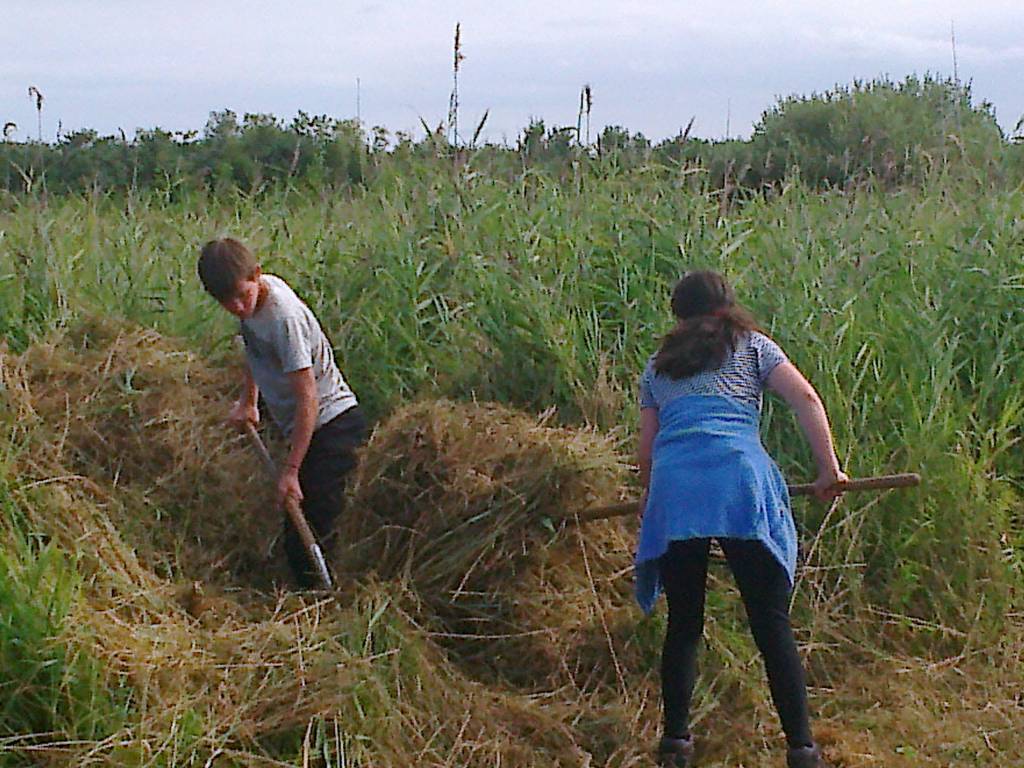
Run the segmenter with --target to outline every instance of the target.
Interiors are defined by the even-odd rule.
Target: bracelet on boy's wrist
[[[287,461],[289,462],[285,462],[285,466],[291,468],[295,469],[299,469],[301,465],[301,462],[297,462]]]

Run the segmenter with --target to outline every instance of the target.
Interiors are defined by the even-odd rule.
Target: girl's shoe
[[[657,756],[658,765],[664,768],[689,768],[694,754],[694,741],[692,735],[685,738],[679,738],[663,737],[659,744]]]
[[[819,747],[815,744],[811,744],[813,745],[794,748],[790,748],[787,753],[787,768],[831,768],[827,762],[823,759]]]

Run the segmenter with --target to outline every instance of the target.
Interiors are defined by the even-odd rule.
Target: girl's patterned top
[[[674,379],[663,373],[657,373],[654,368],[654,354],[648,361],[640,381],[640,408],[662,408],[669,402],[679,397],[690,395],[720,395],[732,398],[760,410],[763,390],[767,377],[774,368],[788,360],[781,348],[767,336],[756,330],[740,337],[731,356],[719,367],[705,370],[690,376]]]

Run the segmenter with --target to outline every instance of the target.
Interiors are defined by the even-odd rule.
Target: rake
[[[920,485],[921,477],[916,472],[851,479],[844,483],[837,484],[837,489],[843,492],[852,492],[910,487]],[[577,518],[580,523],[623,516],[637,512],[639,499],[610,505],[589,508],[578,513]],[[806,495],[813,495],[813,484],[795,484],[788,487],[791,496]]]
[[[299,534],[308,555],[315,566],[316,573],[324,589],[332,589],[333,583],[323,553],[301,509],[299,501],[293,496],[289,495],[283,500],[286,511],[292,523]],[[276,465],[267,448],[253,424],[249,422],[246,426],[249,439],[253,446],[261,456],[266,472],[272,480],[276,480],[278,474]]]

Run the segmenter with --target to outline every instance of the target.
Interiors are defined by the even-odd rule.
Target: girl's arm
[[[814,483],[816,496],[825,502],[839,495],[834,486],[849,479],[842,470],[834,449],[832,434],[824,407],[816,390],[792,363],[784,362],[775,367],[768,375],[766,382],[768,388],[782,397],[795,412],[799,423],[810,446],[817,465],[818,476]]]
[[[638,461],[643,492],[640,504],[639,514],[642,516],[646,503],[648,493],[652,463],[653,444],[659,429],[659,412],[657,408],[650,407],[641,409],[638,451]]]

